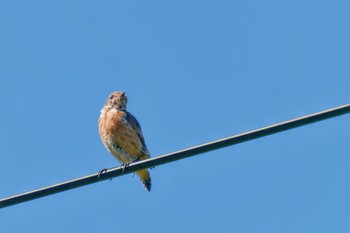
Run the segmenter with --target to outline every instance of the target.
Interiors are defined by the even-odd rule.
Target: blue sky
[[[99,139],[97,124],[100,109],[110,92],[117,90],[127,91],[129,99],[128,109],[140,120],[149,150],[153,157],[344,104],[349,102],[350,69],[349,1],[289,1],[285,0],[209,1],[19,1],[0,2],[0,105],[2,110],[0,125],[1,156],[0,197],[5,197],[97,172],[101,169],[119,165],[105,149]],[[349,115],[337,118],[157,167],[151,171],[153,186],[152,193],[145,192],[137,177],[129,175],[17,205],[0,210],[0,232],[156,232],[285,232],[350,232]]]

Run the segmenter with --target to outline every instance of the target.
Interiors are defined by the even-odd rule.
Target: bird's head
[[[106,101],[104,105],[104,108],[112,109],[125,110],[126,110],[127,101],[127,97],[125,92],[116,91],[116,92],[111,93]]]

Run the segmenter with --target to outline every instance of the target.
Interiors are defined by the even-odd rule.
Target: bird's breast
[[[106,148],[116,157],[118,157],[118,160],[126,160],[131,161],[136,159],[140,157],[140,154],[142,145],[138,136],[135,131],[127,121],[125,117],[125,113],[121,111],[113,111],[102,111],[99,120],[99,130],[100,136]],[[119,159],[120,157],[124,157],[126,156],[130,158]],[[117,149],[121,147],[122,151]]]

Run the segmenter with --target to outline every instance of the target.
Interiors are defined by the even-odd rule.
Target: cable
[[[168,163],[214,150],[248,141],[273,134],[302,126],[324,120],[349,113],[350,113],[350,104],[341,106],[298,118],[254,130],[240,134],[207,143],[190,148],[136,162],[132,163],[124,169],[123,166],[109,169],[102,173],[96,173],[83,177],[35,190],[28,192],[5,198],[0,200],[0,208],[6,207],[28,201],[64,191],[83,186],[116,177],[131,173],[141,169],[153,167]]]

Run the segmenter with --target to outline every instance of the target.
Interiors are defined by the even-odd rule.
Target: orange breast
[[[99,122],[99,129],[101,138],[108,150],[112,152],[111,143],[119,146],[125,150],[126,152],[134,157],[142,159],[143,154],[142,151],[142,144],[136,131],[130,124],[126,121],[125,112],[121,111],[110,110],[101,115]]]

